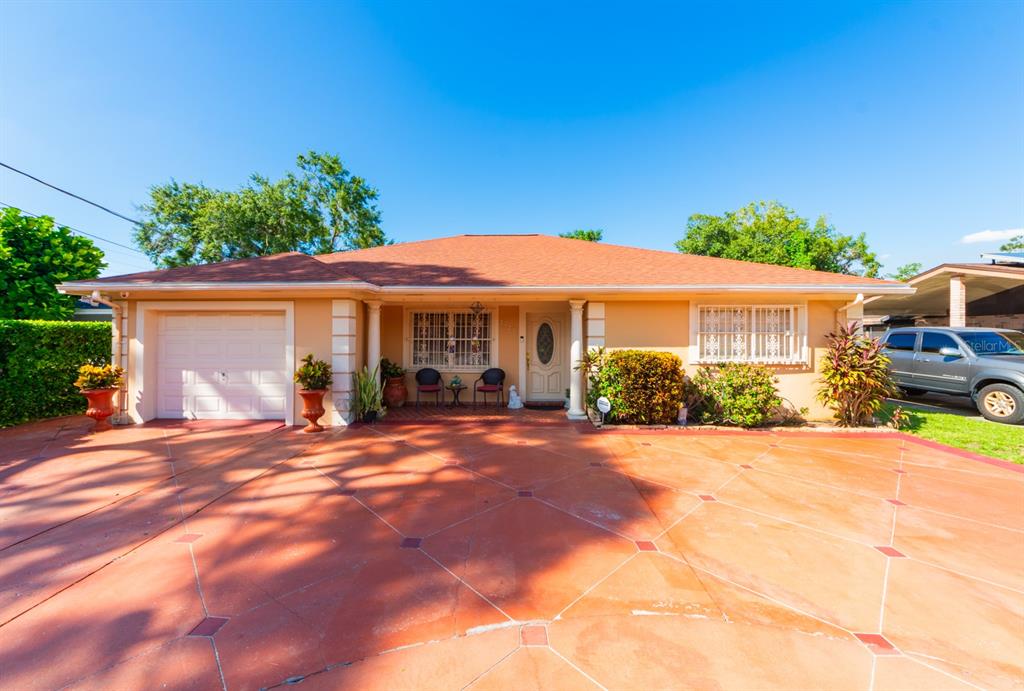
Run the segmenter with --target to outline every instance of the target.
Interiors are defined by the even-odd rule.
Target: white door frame
[[[129,371],[128,393],[131,409],[136,420],[142,422],[154,419],[156,415],[156,395],[152,392],[146,394],[145,359],[145,349],[147,317],[152,317],[154,312],[191,312],[214,311],[255,312],[283,312],[285,317],[285,373],[287,382],[292,382],[295,368],[294,345],[294,303],[290,301],[239,301],[150,301],[136,303],[136,330],[129,346]],[[284,423],[289,426],[294,425],[294,384],[286,387],[286,406]],[[156,343],[156,321],[150,320],[153,327],[152,342]],[[155,373],[152,389],[156,388]]]

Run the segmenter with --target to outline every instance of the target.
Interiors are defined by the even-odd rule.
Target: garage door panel
[[[225,353],[228,358],[245,358],[252,357],[255,351],[254,344],[248,340],[243,342],[231,342],[225,344]],[[271,356],[272,352],[266,354]]]
[[[160,315],[157,361],[159,391],[157,416],[164,417],[254,419],[278,419],[286,417],[288,379],[285,373],[285,319],[283,313],[249,313],[232,311]]]
[[[220,357],[224,352],[224,345],[218,341],[207,338],[195,340],[193,355],[199,357]]]
[[[283,332],[285,329],[285,319],[283,314],[261,314],[257,316],[256,329],[263,331],[279,331]]]
[[[260,400],[260,408],[263,413],[269,417],[283,416],[286,409],[286,400],[285,396],[273,397],[262,396]]]

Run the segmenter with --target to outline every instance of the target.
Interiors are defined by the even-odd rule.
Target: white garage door
[[[284,314],[275,312],[215,312],[181,313],[164,313],[159,317],[157,366],[158,370],[157,417],[169,418],[222,419],[284,419],[286,410],[287,380],[285,362],[286,335]]]

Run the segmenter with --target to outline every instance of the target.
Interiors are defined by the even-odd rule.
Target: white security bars
[[[471,311],[445,311],[411,312],[412,367],[429,367],[449,371],[472,371],[491,366],[492,352],[491,313],[486,311],[475,314]]]
[[[698,358],[699,362],[708,363],[737,362],[771,364],[791,364],[805,362],[806,331],[800,305],[701,305],[698,309],[698,323],[696,331]]]

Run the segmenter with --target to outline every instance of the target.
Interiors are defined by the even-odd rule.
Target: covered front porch
[[[573,368],[585,349],[584,299],[495,301],[460,299],[426,301],[412,296],[386,300],[368,300],[361,303],[362,340],[365,348],[365,362],[371,369],[385,359],[405,369],[406,408],[431,409],[430,415],[451,417],[454,413],[452,383],[459,382],[466,387],[459,395],[461,405],[479,410],[506,408],[512,385],[527,408],[524,419],[539,411],[529,409],[543,407],[548,416],[569,398],[568,415],[572,419],[586,419],[583,403],[583,374]],[[496,369],[504,373],[499,392],[477,390],[483,372]],[[438,391],[422,384],[431,369],[441,376],[442,388]]]

